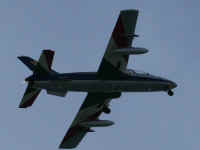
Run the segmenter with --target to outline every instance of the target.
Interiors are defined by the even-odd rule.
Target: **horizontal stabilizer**
[[[20,103],[19,108],[26,108],[32,106],[32,105],[38,96],[41,90],[39,89],[37,89],[32,87],[32,83],[29,83],[27,87],[23,97]]]
[[[23,63],[32,71],[34,71],[37,64],[37,61],[27,56],[19,56],[18,59]]]

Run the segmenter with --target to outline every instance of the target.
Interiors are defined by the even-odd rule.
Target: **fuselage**
[[[97,73],[95,72],[79,72],[75,73],[65,73],[57,74],[53,75],[48,78],[42,79],[42,77],[39,78],[41,79],[34,79],[34,86],[37,88],[56,91],[72,91],[93,92],[141,92],[162,91],[167,91],[176,87],[176,83],[167,79],[145,73],[138,73],[128,74],[124,73],[119,76],[116,78],[111,79],[103,80],[99,78]]]

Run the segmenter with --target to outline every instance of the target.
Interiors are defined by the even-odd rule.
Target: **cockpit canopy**
[[[147,76],[150,75],[149,73],[139,70],[128,69],[124,72],[128,75],[131,76],[133,76],[137,74],[138,76],[138,74]]]

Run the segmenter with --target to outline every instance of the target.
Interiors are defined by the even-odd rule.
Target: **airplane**
[[[174,82],[165,78],[153,75],[149,73],[141,72],[131,69],[127,69],[128,60],[130,55],[137,55],[144,54],[148,52],[147,48],[135,47],[132,46],[132,40],[138,36],[135,32],[136,24],[139,11],[132,9],[128,10],[122,10],[120,13],[101,62],[97,72],[86,72],[64,73],[59,73],[51,68],[55,51],[48,49],[43,50],[38,61],[26,56],[17,57],[34,73],[25,79],[28,85],[18,108],[26,108],[32,106],[32,105],[42,89],[46,90],[47,94],[65,97],[68,91],[82,92],[86,92],[88,93],[76,116],[60,144],[59,148],[67,149],[68,148],[75,148],[88,132],[94,132],[93,127],[105,127],[113,125],[113,121],[98,119],[102,113],[110,114],[111,110],[108,106],[112,99],[119,98],[122,92],[153,92],[162,91],[167,92],[169,96],[173,95],[172,89],[176,88],[177,84]]]

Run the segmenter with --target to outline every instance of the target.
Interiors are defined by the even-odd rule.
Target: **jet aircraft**
[[[119,15],[118,19],[111,36],[104,55],[97,72],[87,72],[65,73],[59,73],[51,68],[54,56],[54,50],[43,50],[38,61],[26,56],[22,56],[18,57],[29,69],[33,71],[33,74],[25,79],[28,85],[23,97],[19,106],[21,108],[26,108],[32,106],[32,105],[42,89],[46,90],[48,94],[64,97],[69,91],[84,92],[88,92],[88,93],[74,120],[69,128],[60,145],[59,148],[75,148],[88,132],[94,132],[93,127],[105,127],[113,125],[113,121],[99,119],[100,115],[103,113],[109,114],[111,111],[109,107],[109,104],[112,99],[119,98],[122,92],[147,92],[162,91],[167,92],[169,96],[173,95],[172,89],[176,87],[176,83],[165,78],[142,72],[138,72],[132,69],[127,69],[128,60],[130,55],[140,55],[148,52],[147,48],[135,47],[132,46],[132,42],[135,37],[139,36],[135,34],[135,30],[138,14],[138,10],[122,10]]]

